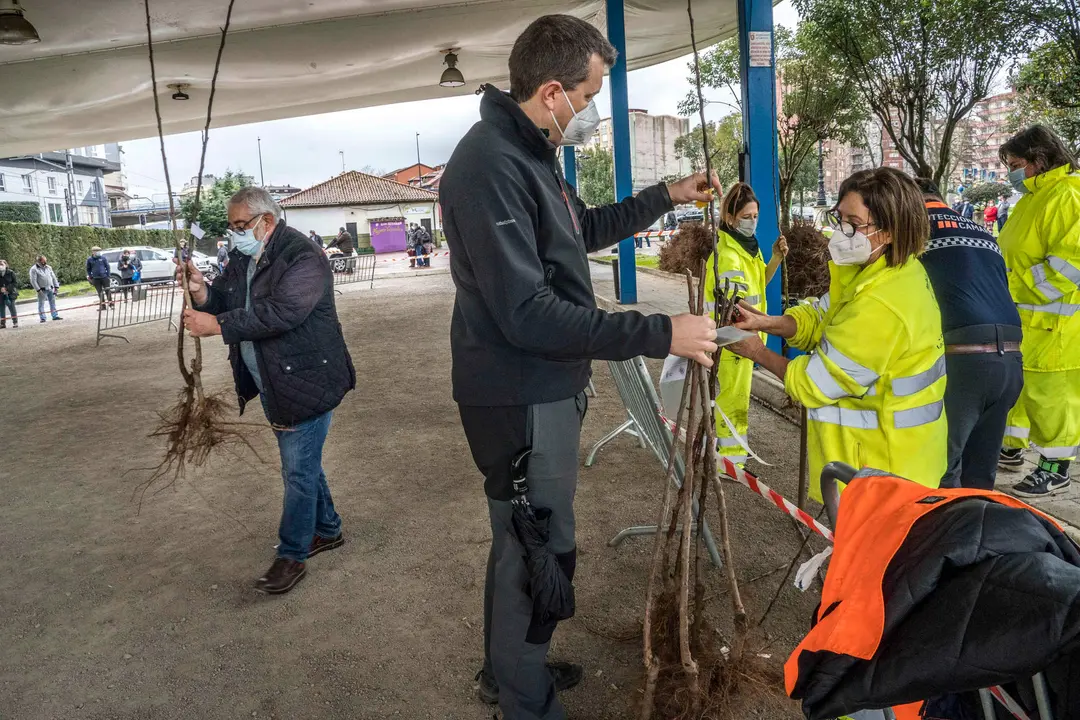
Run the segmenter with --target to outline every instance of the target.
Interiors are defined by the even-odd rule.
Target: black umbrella
[[[575,607],[574,588],[571,581],[559,563],[554,553],[547,547],[551,510],[546,508],[536,508],[529,502],[526,472],[528,458],[531,453],[531,448],[519,454],[512,463],[512,476],[514,492],[512,520],[516,534],[525,551],[525,557],[530,579],[530,594],[533,600],[533,620],[541,625],[567,619],[573,616]]]

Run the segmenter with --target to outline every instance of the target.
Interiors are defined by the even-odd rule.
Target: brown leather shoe
[[[255,582],[256,591],[267,594],[282,594],[288,592],[300,582],[306,574],[306,568],[304,563],[284,558],[278,557],[274,561],[267,572]]]
[[[340,532],[335,538],[325,538],[316,534],[313,539],[308,555],[309,560],[313,556],[325,551],[334,549],[343,545],[345,541],[343,536]]]

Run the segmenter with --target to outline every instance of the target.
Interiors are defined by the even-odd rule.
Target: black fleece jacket
[[[444,170],[440,192],[452,274],[457,290],[451,326],[454,398],[459,404],[478,406],[526,405],[563,400],[583,390],[589,381],[591,359],[624,360],[641,355],[664,358],[671,345],[671,321],[667,316],[632,312],[609,313],[596,308],[586,253],[609,246],[644,229],[673,207],[665,185],[657,185],[619,203],[589,210],[562,177],[555,147],[509,96],[488,85],[481,103],[481,119],[460,142]]]

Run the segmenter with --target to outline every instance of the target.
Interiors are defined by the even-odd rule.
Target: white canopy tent
[[[506,63],[514,39],[532,19],[548,13],[568,13],[587,19],[606,31],[604,0],[481,0],[450,2],[415,0],[237,0],[217,87],[213,126],[222,126],[470,93],[485,81],[507,86]],[[39,44],[0,47],[0,157],[156,135],[146,44],[143,0],[21,0],[27,17],[42,38]],[[151,0],[158,81],[166,134],[201,129],[227,0]],[[625,0],[628,66],[634,70],[678,57],[691,51],[685,0]],[[701,0],[695,4],[696,25],[703,47],[736,33],[736,0]],[[439,87],[444,51],[453,48],[467,83],[461,88]],[[189,100],[174,100],[167,84],[186,83]]]

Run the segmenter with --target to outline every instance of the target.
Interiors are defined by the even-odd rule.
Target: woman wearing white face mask
[[[1023,334],[1021,346],[1024,370],[1024,388],[1009,417],[999,464],[1017,469],[1024,464],[1023,451],[1030,446],[1040,452],[1038,467],[1013,489],[1023,497],[1044,497],[1063,491],[1071,484],[1069,466],[1080,451],[1080,169],[1068,148],[1051,130],[1038,124],[1016,134],[1000,148],[1000,158],[1009,168],[1009,178],[1014,188],[1023,194],[1001,231],[999,242],[1009,273],[1009,289],[1019,311]]]
[[[855,173],[840,186],[838,206],[829,214],[834,230],[828,247],[832,256],[830,290],[820,301],[788,310],[783,316],[768,316],[744,305],[738,327],[788,338],[791,345],[811,353],[789,361],[766,348],[757,336],[730,347],[732,351],[759,363],[783,380],[788,395],[807,408],[811,495],[820,501],[819,476],[826,462],[840,461],[856,467],[878,467],[935,488],[947,469],[947,427],[944,413],[945,367],[940,312],[924,268],[917,258],[929,238],[929,223],[921,192],[912,179],[895,169],[880,168]]]
[[[707,265],[705,273],[706,301],[714,304],[718,277],[721,290],[727,279],[745,302],[762,313],[766,313],[765,288],[771,281],[788,251],[786,239],[781,235],[773,244],[771,261],[766,265],[759,248],[756,234],[759,212],[759,203],[750,186],[739,181],[729,189],[720,204],[720,218],[716,248]],[[720,453],[735,463],[745,463],[747,456],[742,446],[747,442],[749,408],[753,363],[730,352],[721,352],[718,371],[720,392],[717,398],[716,427]],[[731,421],[738,436],[734,435],[721,415],[720,410]]]

